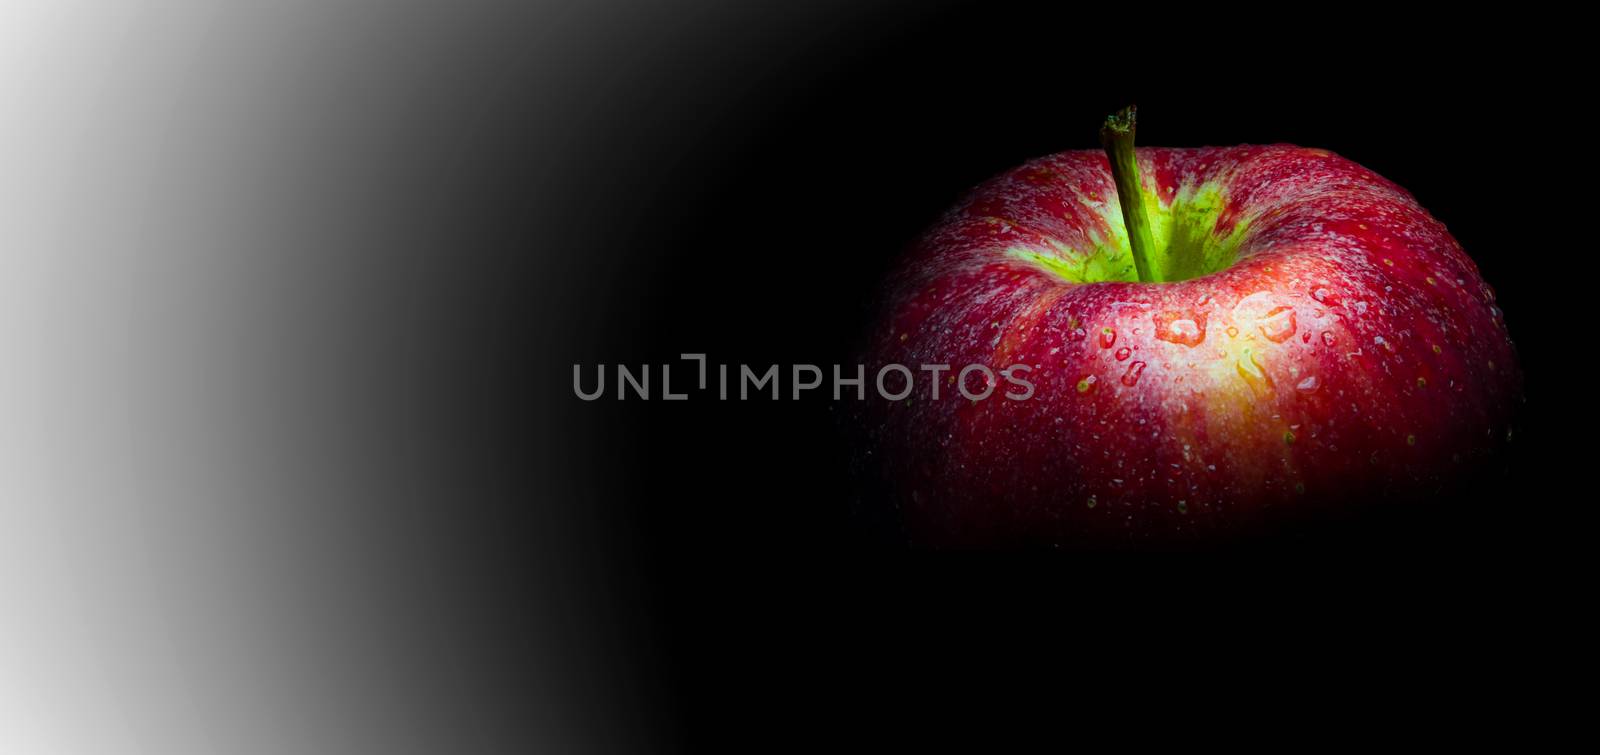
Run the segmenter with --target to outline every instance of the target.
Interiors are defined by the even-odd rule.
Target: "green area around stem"
[[[1205,276],[1233,265],[1248,224],[1241,222],[1220,233],[1216,225],[1226,206],[1226,197],[1218,181],[1180,187],[1169,203],[1163,203],[1153,192],[1140,190],[1154,248],[1148,260],[1154,281],[1169,282]],[[1037,265],[1071,283],[1089,283],[1140,280],[1119,203],[1112,201],[1098,207],[1110,232],[1110,238],[1091,237],[1082,250],[1051,239],[1049,249],[1009,248],[1009,257]]]

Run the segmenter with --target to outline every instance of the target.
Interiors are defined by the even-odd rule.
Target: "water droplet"
[[[1312,292],[1312,297],[1318,302],[1330,306],[1336,306],[1340,302],[1339,298],[1327,289],[1322,287],[1317,287]]]
[[[1114,355],[1117,361],[1121,361],[1126,360],[1131,354],[1131,350],[1125,346],[1117,350]]]
[[[1332,331],[1324,331],[1321,335],[1321,339],[1325,346],[1331,347],[1335,345],[1337,339]]]
[[[1268,380],[1260,365],[1256,360],[1252,349],[1246,348],[1236,362],[1236,370],[1253,388]]]
[[[1154,323],[1157,337],[1161,340],[1190,347],[1200,344],[1205,339],[1206,318],[1204,314],[1197,315],[1191,312],[1168,311],[1154,315]]]
[[[1320,386],[1320,381],[1315,375],[1307,377],[1298,383],[1296,387],[1299,391],[1307,393],[1315,392]]]
[[[1275,343],[1280,343],[1293,335],[1296,331],[1297,326],[1295,309],[1285,306],[1273,309],[1259,322],[1258,327],[1264,337]]]
[[[1139,379],[1146,365],[1144,361],[1136,361],[1131,363],[1121,379],[1122,384],[1131,387],[1135,385]]]
[[[1101,329],[1100,334],[1100,343],[1103,348],[1109,348],[1114,345],[1116,338],[1116,333],[1114,329],[1106,327]]]

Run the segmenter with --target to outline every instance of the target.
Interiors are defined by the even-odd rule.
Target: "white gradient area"
[[[336,320],[389,313],[382,272],[357,287],[349,271],[398,264],[360,224],[381,221],[386,203],[423,207],[402,194],[423,178],[391,172],[382,128],[409,129],[389,87],[417,60],[471,47],[456,32],[396,3],[18,0],[0,4],[0,754],[17,755],[489,752],[575,749],[593,712],[562,709],[561,687],[582,668],[556,667],[517,704],[528,713],[490,719],[474,709],[497,694],[451,656],[454,636],[433,637],[430,627],[447,626],[451,572],[429,585],[426,543],[412,547],[381,511],[465,502],[435,493],[455,482],[427,454],[371,422],[375,409],[344,409],[364,384],[383,383],[389,352],[361,355],[359,345],[392,332]]]
[[[650,276],[626,275],[604,243],[627,242],[628,205],[693,173],[684,153],[644,148],[643,133],[690,145],[725,127],[714,105],[769,82],[779,63],[851,29],[845,2],[767,7],[721,0],[588,2],[288,0],[12,0],[0,4],[0,754],[15,755],[603,752],[655,750],[673,725],[672,694],[659,680],[626,522],[610,522],[607,446],[587,405],[571,399],[564,363],[548,383],[506,385],[510,354],[556,337],[579,344],[603,340],[605,299],[633,296]]]
[[[251,100],[275,85],[263,64],[293,42],[294,8],[275,3],[275,13],[206,12],[207,4],[26,1],[0,5],[0,352],[0,732],[0,752],[23,754],[169,752],[305,752],[316,747],[293,704],[294,667],[277,662],[264,586],[245,566],[259,542],[246,532],[248,438],[228,428],[229,417],[247,413],[229,386],[248,386],[247,362],[230,356],[229,266],[238,263],[250,188],[239,176],[250,171]]]

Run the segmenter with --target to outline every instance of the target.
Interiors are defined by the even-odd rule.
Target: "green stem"
[[[1144,207],[1134,146],[1136,117],[1136,108],[1130,105],[1107,118],[1101,130],[1101,140],[1109,160],[1139,280],[1144,283],[1159,281],[1151,264],[1155,249],[1151,227]]]

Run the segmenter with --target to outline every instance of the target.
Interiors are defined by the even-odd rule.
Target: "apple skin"
[[[1353,162],[1323,150],[1277,145],[1187,149],[1139,148],[1137,155],[1145,205],[1165,223],[1163,245],[1181,232],[1199,236],[1190,248],[1233,246],[1233,265],[1176,282],[1140,283],[1129,266],[1116,191],[1105,155],[1094,151],[1065,152],[1030,162],[976,187],[915,243],[887,281],[884,314],[864,350],[869,379],[884,364],[951,364],[934,399],[929,373],[919,371],[911,399],[892,403],[872,394],[849,410],[864,433],[863,460],[897,507],[904,535],[915,545],[968,547],[1043,545],[1094,547],[1228,541],[1360,511],[1381,511],[1448,490],[1501,454],[1522,396],[1522,374],[1493,292],[1455,239],[1403,189]],[[1026,401],[1006,400],[1002,380],[990,398],[972,402],[956,393],[951,374],[966,364],[1025,365],[1036,392]],[[1071,282],[1074,271],[1118,281]]]

